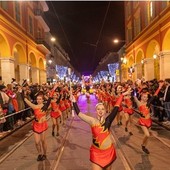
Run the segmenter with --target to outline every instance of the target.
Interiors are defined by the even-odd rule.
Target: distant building
[[[125,21],[126,41],[126,45],[125,58],[127,62],[122,64],[122,75],[127,75],[125,76],[128,80],[130,78],[134,80],[138,78],[140,79],[143,78],[146,80],[151,80],[155,78],[160,79],[170,78],[170,67],[169,69],[170,63],[170,1],[155,1],[149,0],[151,1],[125,1]],[[132,69],[134,71],[131,73]]]

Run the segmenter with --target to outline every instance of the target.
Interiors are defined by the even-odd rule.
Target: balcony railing
[[[50,45],[42,38],[36,38],[36,43],[40,45],[44,45],[50,52],[51,48]]]
[[[45,16],[43,10],[39,9],[35,9],[34,12],[35,17],[37,18],[42,25],[44,29],[45,32],[49,32],[50,30],[46,22]]]

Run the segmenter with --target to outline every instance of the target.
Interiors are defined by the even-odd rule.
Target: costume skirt
[[[116,158],[116,152],[114,147],[112,144],[108,149],[102,150],[100,149],[95,147],[95,146],[92,145],[90,149],[90,161],[98,165],[103,168],[107,166],[113,162]]]
[[[51,111],[50,114],[51,117],[56,119],[57,118],[61,116],[61,112],[59,111],[57,112]]]
[[[46,121],[41,123],[37,122],[38,121],[33,121],[32,127],[33,125],[33,131],[37,133],[41,133],[47,130],[48,126]]]
[[[133,109],[125,108],[124,109],[123,108],[124,112],[129,114],[130,115],[134,114],[133,113]]]
[[[140,124],[138,125],[145,126],[148,128],[150,128],[152,124],[152,120],[150,118],[148,119],[140,118],[138,123]]]

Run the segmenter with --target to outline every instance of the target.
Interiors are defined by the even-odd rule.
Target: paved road
[[[91,164],[89,160],[89,148],[91,144],[91,133],[90,128],[87,124],[83,122],[76,116],[73,118],[69,118],[65,127],[61,127],[60,136],[58,137],[51,137],[51,122],[49,119],[49,128],[47,132],[48,148],[47,157],[47,161],[36,162],[37,152],[35,148],[30,123],[10,136],[0,141],[0,169],[3,170],[48,170],[90,170]],[[135,117],[132,127],[134,135],[130,137],[124,130],[124,126],[118,127],[114,121],[112,126],[113,138],[117,153],[117,159],[114,163],[113,170],[128,170],[132,169],[139,170],[161,170],[163,169],[170,170],[169,156],[170,154],[170,133],[165,129],[155,124],[153,125],[152,130],[153,135],[150,139],[148,146],[151,153],[147,155],[142,152],[140,147],[143,134],[140,128],[136,124],[137,119]],[[79,105],[80,110],[86,114],[94,116],[94,106],[97,101],[94,96],[90,96],[90,101],[87,103],[86,97],[84,95],[80,97]]]

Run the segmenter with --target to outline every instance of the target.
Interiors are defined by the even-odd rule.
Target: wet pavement
[[[50,169],[63,170],[91,170],[91,164],[89,160],[89,148],[91,144],[92,139],[90,127],[86,123],[82,122],[75,114],[74,118],[70,117],[67,122],[66,126],[62,126],[60,132],[60,137],[52,137],[51,132],[51,122],[49,119],[49,128],[47,131],[47,141],[48,145],[47,160],[38,162],[36,160],[37,156],[37,152],[35,147],[31,129],[31,123],[23,127],[4,139],[0,141],[0,164],[1,170],[46,170]],[[113,122],[112,128],[113,136],[113,140],[115,144],[117,154],[117,158],[113,165],[112,170],[122,170],[126,169],[127,170],[131,169],[140,170],[161,170],[163,169],[170,170],[169,158],[170,152],[170,132],[164,128],[154,123],[152,127],[152,134],[154,135],[149,138],[148,148],[151,154],[147,155],[141,151],[141,143],[143,136],[143,134],[140,128],[137,124],[137,118],[138,117],[134,116],[134,120],[132,126],[132,130],[134,135],[130,136],[124,129],[124,126],[117,126],[116,121]],[[94,107],[97,101],[93,95],[90,96],[90,100],[87,102],[85,95],[82,95],[78,103],[81,111],[86,114],[94,116]]]

